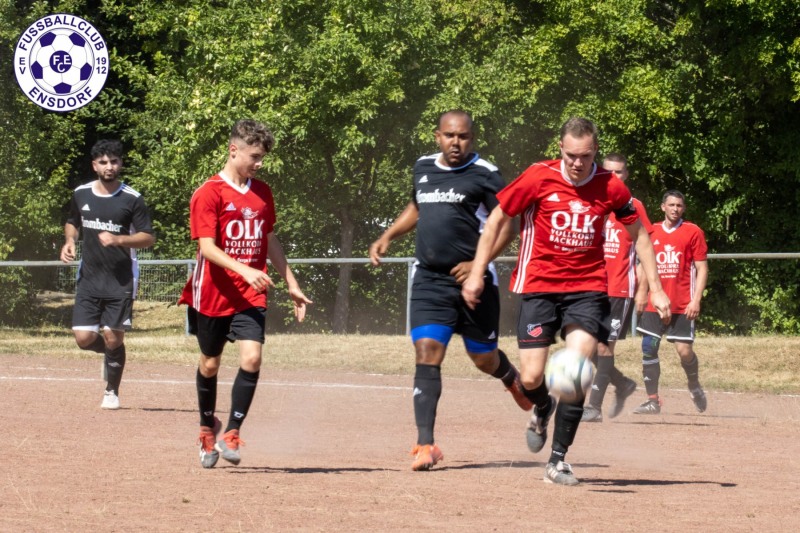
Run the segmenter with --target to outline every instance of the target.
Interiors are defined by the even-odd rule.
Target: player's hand
[[[380,259],[384,256],[388,249],[390,241],[382,237],[372,243],[369,248],[369,257],[372,265],[377,267],[380,263]]]
[[[274,286],[274,283],[266,273],[260,270],[249,267],[248,266],[246,272],[242,276],[244,279],[256,292],[261,293],[267,291],[269,287]]]
[[[75,250],[75,242],[71,241],[64,244],[61,249],[60,258],[62,262],[68,263],[75,260],[76,255]]]
[[[664,289],[650,293],[650,300],[664,324],[669,324],[671,320],[671,311],[670,307],[671,303],[668,296],[663,290]]]
[[[696,319],[699,316],[701,307],[700,302],[695,302],[693,299],[687,306],[685,310],[685,315],[687,319],[692,320]]]
[[[294,305],[294,311],[295,317],[298,322],[303,322],[306,314],[306,306],[314,302],[306,297],[299,287],[289,287],[289,295],[293,301]]]
[[[109,232],[103,231],[98,234],[98,239],[102,246],[106,247],[113,246],[117,246],[117,236]]]
[[[462,285],[462,296],[466,304],[470,309],[474,309],[480,301],[479,297],[482,293],[484,289],[484,280],[482,276],[470,275]]]
[[[450,274],[454,276],[458,284],[463,284],[469,276],[471,272],[473,261],[466,261],[458,264],[450,270]]]

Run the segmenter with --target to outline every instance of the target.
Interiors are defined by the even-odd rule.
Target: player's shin
[[[253,400],[259,377],[260,371],[250,372],[240,368],[234,381],[232,389],[231,410],[226,432],[233,430],[239,430],[243,422],[246,417]]]
[[[686,375],[689,388],[691,389],[700,387],[699,378],[699,361],[696,354],[692,353],[692,358],[688,363],[681,360],[681,364]]]
[[[589,399],[589,405],[599,409],[601,408],[606,391],[611,380],[611,372],[614,367],[614,355],[609,356],[599,356],[597,359],[597,372],[595,375]]]
[[[643,379],[648,397],[654,397],[658,396],[660,373],[660,361],[658,355],[658,351],[661,338],[650,335],[645,335],[642,341],[643,363]]]
[[[119,396],[119,389],[126,361],[126,349],[124,343],[113,349],[106,348],[105,353],[105,360],[108,378],[106,390],[115,392]]]
[[[559,402],[555,414],[555,423],[554,428],[552,450],[549,462],[555,464],[559,461],[563,461],[567,451],[574,441],[583,413],[583,405],[584,398],[580,398],[578,402],[572,403]]]
[[[418,431],[418,445],[434,444],[434,427],[438,402],[442,392],[441,367],[417,364],[415,372],[413,396],[415,419]]]
[[[204,377],[198,368],[196,376],[196,384],[198,399],[198,405],[200,413],[200,425],[213,428],[215,423],[214,417],[217,394],[217,383],[218,379],[216,374],[210,377]]]

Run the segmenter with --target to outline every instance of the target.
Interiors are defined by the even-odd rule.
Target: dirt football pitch
[[[266,362],[255,401],[242,430],[242,463],[235,467],[221,461],[210,471],[200,467],[195,441],[198,433],[193,365],[129,363],[121,391],[122,410],[111,412],[99,410],[103,390],[98,359],[63,359],[18,355],[0,355],[0,392],[4,446],[0,466],[0,531],[205,531],[214,532],[284,530],[327,531],[796,531],[800,507],[800,397],[789,395],[732,394],[710,389],[708,412],[697,415],[686,390],[665,390],[663,414],[651,416],[629,414],[645,393],[638,391],[620,417],[597,424],[583,423],[568,458],[582,484],[576,487],[554,486],[541,481],[550,446],[535,456],[527,450],[523,432],[528,418],[495,380],[447,378],[439,408],[436,437],[445,459],[430,472],[411,472],[409,451],[415,438],[410,377],[312,371],[273,371]],[[226,419],[234,370],[226,366],[220,373],[220,418]]]

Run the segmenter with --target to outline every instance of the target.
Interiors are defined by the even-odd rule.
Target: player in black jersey
[[[76,243],[82,231],[82,248],[72,320],[75,339],[80,348],[104,354],[103,368],[107,383],[101,409],[119,409],[119,389],[126,358],[124,339],[125,331],[131,328],[133,300],[135,296],[138,273],[135,249],[149,247],[155,242],[151,221],[144,200],[140,194],[119,180],[123,164],[122,158],[123,152],[122,144],[116,140],[100,140],[91,149],[92,167],[98,179],[74,189],[69,213],[64,229],[65,241],[60,254],[61,261],[70,262],[76,260]]]
[[[501,380],[523,410],[532,410],[532,404],[521,392],[518,372],[498,346],[499,302],[496,273],[492,264],[484,274],[486,287],[474,311],[466,306],[460,294],[461,284],[469,274],[482,227],[488,214],[497,204],[495,194],[506,185],[496,167],[472,152],[473,126],[471,117],[463,111],[449,111],[441,116],[435,134],[440,153],[420,158],[414,166],[412,199],[392,225],[370,246],[369,253],[372,264],[377,266],[392,241],[416,228],[416,260],[413,278],[410,315],[411,335],[416,354],[413,400],[418,436],[413,452],[412,470],[429,470],[444,457],[435,443],[433,433],[438,401],[442,390],[441,367],[450,338],[454,332],[461,333],[467,352],[478,369]],[[498,239],[493,257],[499,254],[513,236],[510,227],[506,237]]]

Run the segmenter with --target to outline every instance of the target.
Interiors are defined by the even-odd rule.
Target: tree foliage
[[[193,189],[223,165],[228,130],[235,119],[249,116],[269,123],[279,142],[266,161],[266,175],[276,194],[280,237],[290,257],[364,257],[368,245],[409,200],[410,167],[420,154],[434,152],[433,131],[438,114],[456,106],[472,112],[478,128],[478,149],[511,179],[533,161],[557,155],[557,127],[571,115],[586,115],[600,126],[601,150],[627,153],[633,173],[632,188],[658,221],[661,192],[674,187],[688,194],[688,218],[705,229],[712,252],[794,251],[800,249],[800,226],[795,222],[799,197],[800,41],[796,4],[787,0],[588,1],[442,0],[379,0],[161,1],[107,0],[22,3],[0,0],[2,57],[10,57],[17,37],[27,24],[48,12],[73,12],[93,21],[111,46],[112,74],[100,98],[75,113],[60,115],[40,111],[20,94],[10,76],[1,78],[0,113],[4,141],[0,146],[0,240],[14,257],[46,256],[64,218],[58,216],[71,188],[86,175],[86,150],[98,135],[120,135],[128,148],[128,181],[145,194],[159,232],[158,255],[189,258],[195,249],[188,236],[188,200]],[[771,331],[799,333],[798,262],[713,262],[702,325],[726,332]],[[345,266],[305,270],[316,305],[307,329],[355,330],[358,318],[402,311],[404,276]],[[393,254],[411,255],[412,239],[393,244]],[[15,231],[29,215],[47,219],[41,224]]]

